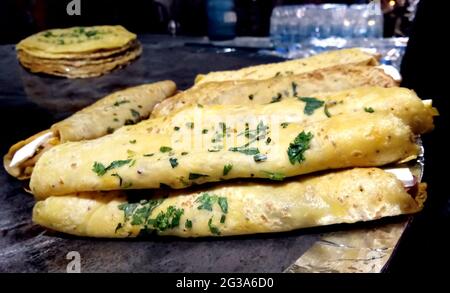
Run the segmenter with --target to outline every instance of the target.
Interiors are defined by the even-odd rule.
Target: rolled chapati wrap
[[[4,166],[9,174],[20,179],[26,179],[30,177],[36,162],[43,153],[54,146],[70,141],[77,141],[88,140],[100,137],[113,132],[117,129],[125,125],[132,125],[148,117],[155,105],[164,99],[173,95],[176,90],[176,86],[174,82],[170,81],[163,81],[154,83],[137,86],[116,92],[103,98],[91,105],[77,112],[71,116],[51,126],[50,129],[37,134],[12,146],[9,151],[4,157]]]
[[[425,184],[408,189],[392,174],[376,168],[357,168],[353,169],[306,177],[296,177],[281,183],[253,182],[233,182],[195,190],[169,191],[159,191],[143,190],[139,199],[124,192],[116,191],[101,193],[84,193],[48,198],[42,201],[37,202],[33,210],[33,222],[53,230],[79,236],[114,238],[134,237],[144,234],[153,233],[183,237],[222,236],[289,231],[302,228],[344,223],[351,223],[374,220],[387,217],[413,213],[420,211],[426,198]]]
[[[269,79],[263,80],[228,81],[204,83],[180,93],[170,98],[164,100],[155,107],[151,114],[151,118],[164,116],[196,104],[206,105],[221,104],[250,105],[271,103],[276,100],[280,100],[287,97],[298,96],[309,96],[321,93],[338,91],[360,87],[368,86],[391,87],[397,86],[397,82],[382,69],[372,66],[365,66],[343,65],[338,66],[295,75],[295,74],[280,75]]]
[[[43,154],[36,164],[30,183],[31,192],[39,199],[50,196],[68,194],[76,192],[109,190],[158,188],[164,184],[174,188],[185,188],[191,185],[237,178],[270,178],[274,173],[279,177],[290,177],[324,170],[351,167],[380,166],[415,157],[419,150],[410,127],[391,114],[361,112],[347,115],[337,115],[324,120],[308,123],[279,123],[276,118],[274,122],[264,116],[258,117],[254,111],[247,109],[258,122],[255,126],[245,123],[244,117],[237,115],[234,122],[241,122],[233,125],[219,122],[215,128],[185,120],[186,124],[177,126],[172,135],[158,134],[158,130],[148,126],[145,121],[135,126],[121,128],[113,134],[91,141],[65,143],[49,150]]]
[[[271,78],[276,76],[293,74],[295,75],[315,71],[321,69],[330,68],[342,65],[378,65],[377,56],[359,48],[346,49],[330,51],[305,58],[281,62],[248,67],[237,70],[212,72],[204,75],[198,75],[195,81],[196,85],[212,82],[217,82],[233,80],[262,80]]]
[[[228,97],[225,97],[223,102],[215,99],[212,105],[195,103],[198,97],[204,95],[195,95],[191,98],[186,97],[186,102],[183,101],[176,105],[191,104],[190,108],[182,106],[180,111],[167,116],[158,117],[152,120],[154,125],[160,133],[169,130],[178,123],[196,120],[196,117],[201,117],[203,123],[218,123],[218,117],[235,117],[240,121],[251,115],[259,116],[270,115],[279,117],[282,122],[307,123],[327,119],[333,116],[362,112],[391,113],[400,118],[409,125],[415,134],[422,134],[430,131],[434,128],[433,117],[439,114],[432,106],[432,100],[422,101],[412,90],[396,87],[389,88],[377,87],[363,87],[325,93],[319,93],[309,96],[302,96],[295,93],[296,89],[291,84],[287,84],[284,88],[279,90],[280,95],[275,95],[276,101],[269,95],[260,95],[259,103],[251,104],[243,103],[239,104],[238,99],[234,99],[240,106],[227,104]],[[213,106],[217,103],[225,106]]]

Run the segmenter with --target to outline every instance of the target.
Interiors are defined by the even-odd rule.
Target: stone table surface
[[[320,236],[325,231],[338,231],[345,228],[341,225],[323,228],[307,229],[286,233],[213,239],[209,238],[199,239],[151,238],[132,240],[112,240],[79,238],[48,231],[31,223],[31,212],[34,202],[33,198],[23,190],[24,185],[7,174],[4,169],[0,169],[0,272],[65,272],[68,261],[65,256],[71,251],[79,251],[81,258],[81,271],[86,272],[282,272],[305,252]],[[191,86],[196,75],[215,70],[223,70],[276,61],[274,57],[261,56],[254,51],[235,51],[199,46],[184,46],[185,40],[192,41],[197,39],[174,38],[153,36],[141,36],[144,49],[142,56],[127,67],[102,77],[72,80],[28,73],[17,63],[13,44],[0,46],[0,123],[2,130],[0,149],[3,155],[12,144],[44,129],[109,93],[130,86],[166,79],[174,80],[182,90]]]

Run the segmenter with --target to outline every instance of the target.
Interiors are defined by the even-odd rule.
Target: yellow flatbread
[[[410,195],[395,176],[382,170],[374,168],[360,169],[361,168],[314,176],[294,178],[282,183],[253,182],[249,183],[238,182],[217,185],[190,191],[172,191],[162,192],[142,191],[141,195],[146,195],[142,201],[133,201],[133,196],[126,197],[125,193],[116,191],[104,193],[85,193],[55,197],[50,197],[43,201],[37,202],[33,210],[33,221],[40,225],[57,231],[80,236],[114,238],[136,237],[140,234],[153,233],[183,237],[224,236],[288,231],[301,228],[343,223],[352,223],[417,212],[421,210],[426,196],[425,185],[420,186],[419,192]]]
[[[17,49],[27,51],[27,50],[40,51],[57,54],[64,53],[82,53],[93,52],[104,49],[115,49],[123,46],[136,39],[136,35],[128,31],[123,26],[94,26],[90,27],[75,27],[63,29],[53,29],[40,32],[23,40],[17,45]]]
[[[237,178],[269,178],[271,173],[281,173],[285,178],[324,170],[351,167],[380,166],[416,156],[419,150],[410,127],[392,114],[372,113],[357,113],[349,115],[338,115],[318,122],[299,124],[283,124],[261,116],[253,109],[247,110],[260,123],[247,126],[242,120],[234,120],[238,124],[197,125],[198,136],[195,138],[195,125],[188,121],[172,134],[162,133],[143,122],[137,125],[122,128],[111,135],[85,142],[72,142],[57,146],[44,153],[37,163],[31,178],[30,187],[33,194],[38,198],[84,191],[157,188],[164,184],[174,188],[185,188],[191,185]],[[233,169],[229,172],[223,171],[229,164]],[[207,134],[201,129],[208,129]]]
[[[93,139],[108,134],[125,125],[135,124],[139,121],[148,117],[154,106],[158,102],[172,95],[176,90],[176,85],[171,81],[163,81],[151,84],[146,84],[121,90],[107,96],[101,99],[95,103],[79,111],[64,120],[54,124],[50,129],[37,134],[25,140],[19,142],[13,145],[4,157],[4,166],[9,174],[20,179],[28,179],[37,160],[43,152],[56,145],[69,141],[76,141]],[[17,151],[46,134],[51,132],[52,138],[47,140],[36,149],[34,155],[15,166],[10,165]]]
[[[204,83],[234,80],[259,80],[268,79],[279,75],[300,74],[341,65],[378,65],[376,56],[358,48],[351,49],[346,49],[331,51],[315,55],[311,57],[270,64],[260,65],[243,68],[238,70],[213,72],[203,75],[198,75],[195,80],[196,85]]]
[[[249,105],[270,103],[274,100],[280,99],[291,96],[295,94],[300,97],[313,95],[326,92],[338,91],[366,86],[393,87],[398,84],[382,70],[373,66],[364,66],[344,65],[296,75],[292,74],[286,75],[282,75],[265,80],[256,80],[234,81],[204,83],[180,93],[164,101],[157,105],[151,115],[151,117],[165,116],[172,112],[197,104],[206,105],[223,104]]]

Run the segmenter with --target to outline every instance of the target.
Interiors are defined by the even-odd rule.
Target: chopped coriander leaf
[[[170,158],[169,160],[172,167],[173,168],[177,167],[178,165],[178,160],[175,158]]]
[[[275,75],[275,77],[277,77],[281,75],[281,72],[277,72]]]
[[[232,164],[228,164],[224,165],[223,172],[223,174],[224,176],[228,175],[228,174],[231,170],[233,166]]]
[[[200,108],[201,108],[205,107],[201,104],[198,104],[196,105]]]
[[[225,197],[219,197],[218,199],[218,203],[222,211],[222,212],[226,214],[228,211],[228,205],[227,198]]]
[[[180,127],[176,126],[174,128],[175,131],[179,131],[180,129]]]
[[[185,126],[191,129],[195,128],[194,127],[194,123],[192,122],[188,122],[184,125],[187,125]]]
[[[312,115],[316,109],[317,109],[323,106],[324,105],[324,101],[311,97],[300,97],[299,100],[305,102],[306,104],[304,109],[304,113],[308,115]]]
[[[134,117],[134,118],[139,120],[140,118],[140,113],[137,111],[133,109],[130,109],[131,112],[133,117]]]
[[[272,139],[269,137],[266,139],[266,144],[270,144]]]
[[[135,139],[133,140],[128,141],[132,144],[134,144],[138,141]]]
[[[250,95],[248,96],[249,100],[253,100],[254,99],[254,95]]]
[[[376,111],[371,107],[365,107],[364,110],[365,112],[369,113],[373,113]]]
[[[284,122],[279,125],[283,128],[286,128],[289,124],[290,123]]]
[[[252,148],[244,147],[233,147],[229,148],[229,151],[242,153],[246,155],[255,155],[260,153],[258,148],[256,148],[250,147]]]
[[[218,199],[217,195],[211,195],[208,193],[203,193],[201,196],[197,197],[197,199],[193,202],[197,203],[201,203],[200,204],[197,208],[199,210],[205,210],[212,211],[213,208],[212,208],[215,203]]]
[[[324,112],[327,117],[330,118],[332,116],[328,109],[328,105],[326,103],[324,107]]]
[[[118,118],[114,118],[113,120],[114,122],[118,122],[120,120]]]
[[[188,219],[186,219],[185,226],[185,228],[190,229],[192,228],[192,221]]]
[[[292,85],[293,96],[297,96],[298,95],[297,90],[297,85],[298,87],[297,83],[293,82],[292,82],[291,86]]]
[[[133,161],[130,159],[126,160],[121,160],[113,161],[109,166],[105,167],[102,163],[96,162],[95,161],[92,169],[98,176],[103,176],[107,171],[113,169],[118,168],[124,165],[128,164]]]
[[[254,155],[254,157],[253,157],[255,162],[262,162],[267,160],[267,155],[263,154],[256,154],[258,155]]]
[[[283,173],[273,172],[264,171],[262,172],[268,175],[270,180],[281,181],[283,181],[285,179],[285,175]]]
[[[220,235],[221,234],[219,229],[217,227],[212,225],[212,218],[210,218],[208,222],[208,226],[210,230],[211,233],[216,235]]]
[[[135,210],[139,205],[138,203],[123,203],[118,206],[118,209],[123,211],[124,213],[124,218],[125,222],[129,220],[129,219],[133,214]]]
[[[107,128],[107,133],[110,134],[114,132],[116,130],[114,128],[110,127]]]
[[[270,103],[273,103],[280,102],[282,98],[282,94],[280,93],[278,93],[277,96],[272,97],[272,99]]]
[[[297,162],[300,163],[304,161],[305,159],[304,155],[305,151],[309,149],[310,147],[310,142],[313,137],[313,134],[309,132],[307,133],[306,134],[303,130],[294,140],[295,141],[291,142],[287,151],[290,163],[293,165]]]
[[[120,100],[122,101],[117,101],[112,105],[115,106],[116,106],[116,107],[126,103],[130,103],[130,101],[128,100]]]
[[[188,152],[181,152],[181,155],[184,156],[188,154]]]
[[[202,132],[202,134],[207,134],[208,133],[208,129],[203,129]]]
[[[226,219],[226,215],[222,215],[220,221],[221,224],[224,224]]]
[[[174,228],[179,226],[180,219],[184,212],[184,209],[178,209],[173,206],[169,206],[166,211],[166,212],[161,211],[157,216],[155,219],[149,219],[148,222],[150,224],[157,230],[160,231],[165,231],[165,230]]]
[[[107,171],[107,169],[103,164],[98,162],[94,162],[94,164],[92,170],[93,171],[99,176],[100,176],[104,175]]]
[[[148,153],[150,154],[145,154],[142,156],[146,157],[150,157],[154,156],[154,153]]]
[[[128,164],[132,162],[131,158],[126,160],[118,160],[111,162],[109,166],[105,169],[109,170],[121,167]]]
[[[160,148],[160,152],[162,153],[166,153],[172,151],[172,148],[167,146],[161,146]]]
[[[209,175],[200,174],[196,173],[189,173],[189,180],[195,180],[202,177],[209,177]]]

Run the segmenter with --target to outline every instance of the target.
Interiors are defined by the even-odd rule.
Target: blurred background
[[[193,36],[204,36],[209,35],[211,39],[228,39],[238,36],[249,36],[266,37],[279,34],[284,30],[289,42],[314,33],[320,37],[328,37],[334,34],[347,38],[359,33],[363,37],[379,37],[408,36],[418,0],[381,0],[377,1],[345,0],[337,1],[261,0],[104,0],[79,0],[81,4],[81,15],[69,16],[65,10],[70,0],[1,0],[0,5],[0,44],[15,43],[26,36],[48,28],[103,24],[121,24],[133,32]],[[365,18],[370,26],[378,29],[368,33],[364,27],[359,26],[359,32],[346,32],[337,28],[341,25],[354,28],[358,18]],[[287,11],[275,11],[274,7],[285,5],[303,5],[293,6]],[[325,4],[323,3],[344,4],[343,5],[312,7],[306,4]],[[296,32],[300,31],[303,35],[292,36],[288,32],[294,25]],[[340,24],[333,23],[327,15],[335,15],[335,21],[348,21]],[[368,11],[359,4],[375,3]],[[350,3],[355,8],[350,11],[342,11]],[[323,27],[324,21],[329,27]],[[379,18],[369,18],[375,15]]]

